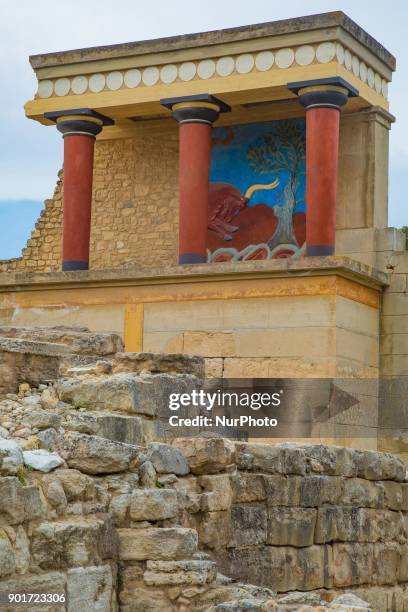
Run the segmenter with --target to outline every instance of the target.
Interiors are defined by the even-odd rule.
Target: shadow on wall
[[[31,200],[0,200],[0,260],[20,257],[23,248],[25,247],[41,211],[44,206],[44,202]]]

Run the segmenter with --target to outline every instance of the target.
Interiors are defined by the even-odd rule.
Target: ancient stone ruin
[[[166,439],[162,422],[169,389],[190,389],[201,384],[204,360],[184,355],[124,353],[121,339],[114,334],[96,334],[82,328],[0,329],[0,476],[0,592],[13,593],[62,593],[66,603],[50,603],[28,609],[47,611],[149,612],[309,610],[407,610],[408,602],[408,486],[405,463],[391,454],[318,444],[264,444],[237,442],[204,432],[196,437]]]

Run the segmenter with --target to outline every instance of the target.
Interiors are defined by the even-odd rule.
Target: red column
[[[94,139],[92,136],[77,134],[67,134],[64,138],[64,178],[63,201],[63,245],[62,264],[63,270],[89,269],[89,253],[91,218],[92,186],[93,170]]]
[[[356,96],[359,92],[340,77],[334,77],[315,81],[292,83],[288,85],[289,89],[299,95],[299,101],[306,109],[306,255],[311,256],[333,255],[335,251],[337,179],[340,116],[340,109],[347,101],[349,95]]]
[[[306,117],[306,204],[307,208],[306,221],[306,235],[307,255],[332,255],[335,251],[336,205],[339,132],[340,113],[339,109],[318,107],[307,110]]]
[[[213,122],[218,118],[220,113],[229,111],[230,107],[217,98],[208,94],[162,99],[161,104],[172,111],[173,116],[179,124],[179,190],[180,194],[179,207],[179,264],[186,264],[205,263],[207,259],[207,237],[209,198],[209,180],[211,153],[211,134]]]
[[[79,270],[85,270],[89,268],[89,254],[91,218],[92,189],[94,144],[96,135],[101,132],[103,125],[113,125],[112,120],[90,109],[75,109],[73,110],[44,113],[45,118],[56,122],[58,130],[63,134],[64,142],[63,214],[62,270],[66,271]]]
[[[211,124],[201,123],[186,123],[180,125],[179,134],[179,264],[207,262],[207,235],[209,196],[209,180],[211,149]]]

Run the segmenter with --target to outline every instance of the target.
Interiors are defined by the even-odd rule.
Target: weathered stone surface
[[[58,378],[61,356],[66,354],[66,348],[60,345],[17,339],[11,339],[0,337],[0,394],[7,393],[16,393],[20,384],[26,382],[34,386],[49,380]]]
[[[105,439],[98,436],[90,436],[74,432],[70,432],[59,440],[57,447],[58,451],[70,467],[76,468],[87,474],[106,474],[126,471],[137,458],[141,448]]]
[[[150,586],[179,585],[183,584],[196,585],[202,585],[211,583],[215,580],[217,573],[216,565],[213,561],[197,560],[189,560],[185,561],[147,561],[147,570],[144,574],[144,582]]]
[[[68,346],[71,353],[85,354],[90,355],[111,355],[123,349],[123,342],[119,335],[114,333],[94,332],[85,327],[69,327],[65,326],[45,327],[22,327],[0,326],[0,336],[11,338],[20,338],[25,339],[29,338],[33,341],[56,343]]]
[[[385,489],[380,485],[382,484],[360,478],[348,478],[344,480],[343,487],[343,491],[341,503],[344,505],[351,505],[357,507],[363,507],[380,508],[384,506],[385,502]]]
[[[230,508],[232,501],[232,492],[229,475],[219,474],[214,475],[204,476],[198,477],[198,483],[204,491],[201,496],[201,507],[202,511],[216,511],[227,510]]]
[[[24,594],[37,592],[44,593],[56,593],[65,595],[66,583],[66,577],[64,573],[55,571],[51,571],[51,572],[27,575],[21,575],[16,578],[1,580],[0,585],[1,592],[20,593]],[[37,610],[41,610],[44,608],[36,608]]]
[[[65,415],[63,425],[65,429],[98,436],[123,443],[137,445],[142,443],[144,438],[142,419],[136,416],[127,416],[115,414],[108,414],[92,412],[81,412],[74,410]]]
[[[9,476],[11,477],[0,477],[0,524],[4,525],[11,524],[11,525],[21,523],[24,519],[25,514],[24,509],[24,505],[23,488],[17,478]]]
[[[30,543],[26,533],[23,527],[20,524],[16,529],[16,538],[13,546],[15,558],[15,569],[18,574],[23,574],[27,572],[29,567],[30,559]]]
[[[56,453],[48,451],[44,449],[36,449],[38,450],[26,451],[23,452],[23,456],[25,465],[31,468],[42,472],[47,473],[64,464],[64,460]]]
[[[68,603],[67,612],[74,612],[90,610],[94,612],[112,612],[112,593],[113,585],[112,572],[109,565],[104,566],[98,567],[75,568],[68,570],[67,577],[67,597]]]
[[[149,372],[153,374],[161,373],[184,374],[191,374],[200,378],[204,378],[204,360],[202,357],[171,353],[116,353],[113,365],[113,372],[134,372],[136,373]]]
[[[262,476],[265,488],[266,496],[266,502],[268,506],[296,506],[300,505],[300,495],[302,480],[301,478],[297,476],[270,475]]]
[[[59,427],[61,423],[61,418],[58,414],[44,410],[33,410],[24,416],[23,423],[27,424],[40,430],[51,428],[55,429]]]
[[[230,511],[219,511],[217,512],[206,512],[201,515],[201,519],[198,526],[200,545],[204,545],[208,548],[217,550],[226,547],[231,538],[230,525]]]
[[[145,461],[139,466],[139,471],[140,481],[142,485],[147,488],[151,488],[155,486],[157,478],[157,473],[153,465],[150,461]]]
[[[331,603],[330,608],[343,610],[345,612],[348,610],[354,612],[360,612],[373,610],[372,609],[369,604],[358,597],[352,593],[346,593],[338,596],[333,599]]]
[[[109,508],[109,512],[111,515],[116,526],[124,526],[125,521],[126,522],[128,511],[130,504],[131,495],[127,493],[128,494],[123,494],[113,497],[110,503]]]
[[[0,577],[6,576],[13,573],[16,569],[16,565],[14,553],[9,539],[7,535],[3,529],[0,529]]]
[[[23,465],[23,455],[21,449],[16,442],[4,438],[0,438],[0,471],[1,475],[14,476]]]
[[[282,444],[270,445],[253,443],[236,443],[237,453],[237,464],[240,469],[255,471],[262,471],[266,473],[305,474],[307,463],[305,451],[302,447],[294,444]]]
[[[311,472],[333,476],[338,475],[349,477],[356,476],[358,469],[356,462],[356,457],[355,450],[351,448],[333,446],[329,446],[321,444],[306,444],[301,446],[306,455],[308,464]]]
[[[314,539],[314,533],[317,515],[317,510],[313,508],[270,507],[268,510],[268,521],[266,542],[271,545],[278,546],[282,545],[287,546],[304,547],[313,545]],[[315,541],[320,543],[320,540]]]
[[[330,571],[333,577],[333,586],[338,587],[344,587],[367,584],[393,584],[398,574],[399,554],[399,550],[398,545],[393,543],[377,544],[368,543],[360,544],[356,543],[350,544],[344,544],[336,543],[332,545],[333,557]]]
[[[267,536],[267,512],[264,504],[254,503],[250,504],[245,504],[233,505],[231,509],[231,538],[229,544],[232,547],[244,546],[246,545],[251,546],[265,543]]]
[[[156,442],[148,444],[146,456],[148,461],[150,461],[155,469],[157,473],[173,473],[181,476],[186,475],[189,471],[189,466],[187,460],[177,447]]]
[[[231,478],[232,491],[234,503],[260,501],[266,500],[265,481],[263,475],[240,473],[239,472]]]
[[[196,530],[185,528],[148,528],[143,530],[125,529],[118,529],[119,541],[119,555],[121,560],[168,560],[188,558],[197,550],[198,536]]]
[[[111,376],[86,376],[60,380],[57,384],[58,395],[61,400],[71,404],[77,408],[100,409],[152,416],[168,416],[169,394],[174,393],[184,393],[193,390],[198,385],[195,377],[184,375],[172,376],[167,374],[149,375],[137,375],[129,373],[119,373]]]
[[[402,527],[401,518],[398,512],[365,508],[347,507],[324,507],[318,509],[315,537],[315,543],[323,543],[335,541],[352,542],[364,542],[389,541],[396,540],[402,533]]]
[[[173,485],[178,494],[178,499],[180,508],[184,509],[193,514],[199,512],[201,505],[201,489],[198,484],[197,479],[193,476],[189,476],[177,480]]]
[[[130,506],[130,516],[133,521],[153,521],[167,519],[176,516],[178,511],[177,492],[172,489],[159,489],[135,489],[131,495]]]
[[[299,493],[299,505],[306,507],[317,507],[326,504],[331,504],[335,505],[341,501],[343,488],[343,478],[335,477],[311,475],[301,479]]]
[[[173,441],[173,445],[178,448],[187,459],[191,472],[195,474],[212,474],[224,471],[229,466],[235,462],[235,447],[233,443],[228,440],[221,438],[180,438]]]
[[[39,487],[35,485],[29,485],[22,488],[22,495],[24,507],[24,514],[26,520],[32,520],[40,518],[44,515],[45,511],[45,505],[41,496]]]
[[[113,557],[116,551],[116,537],[109,522],[102,519],[71,518],[73,519],[50,522],[44,522],[33,529],[32,542],[32,549],[33,561],[43,569],[59,569],[100,563],[101,559]]]
[[[62,484],[67,500],[70,502],[82,500],[85,501],[94,499],[96,494],[95,485],[92,479],[88,476],[75,469],[58,469],[54,474]]]
[[[390,454],[371,451],[356,451],[356,460],[358,468],[358,476],[370,480],[393,480],[403,482],[405,478],[406,467],[404,462],[400,459]]]

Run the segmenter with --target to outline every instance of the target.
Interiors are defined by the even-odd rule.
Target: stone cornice
[[[190,266],[169,266],[151,269],[131,268],[132,267],[74,272],[60,272],[38,273],[21,272],[0,274],[0,293],[31,291],[48,289],[83,288],[125,286],[139,286],[220,281],[225,280],[238,280],[266,278],[302,278],[335,275],[381,291],[388,283],[388,275],[347,257],[332,256],[334,257],[310,257],[297,260],[275,260],[232,263],[202,264]]]
[[[97,47],[34,55],[30,57],[30,63],[34,69],[76,63],[154,53],[206,46],[266,37],[330,27],[340,27],[373,53],[387,65],[390,70],[395,70],[396,64],[395,57],[377,41],[345,14],[341,11],[331,12],[245,26],[192,34]]]

